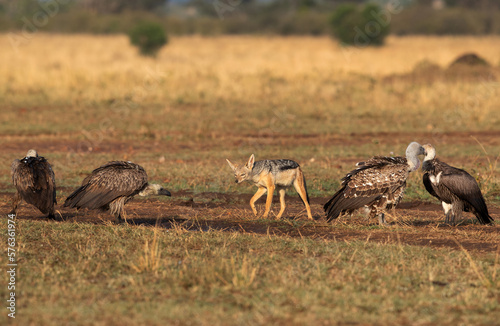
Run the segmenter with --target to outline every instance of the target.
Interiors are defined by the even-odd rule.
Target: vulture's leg
[[[455,212],[452,211],[450,215],[450,224],[452,225],[456,225],[456,217]]]
[[[114,215],[118,224],[120,224],[127,223],[125,213],[124,215],[124,211],[122,207],[117,207],[117,209],[114,213]]]
[[[127,223],[126,222],[126,220],[122,218],[121,214],[117,214],[119,215],[116,215],[116,220],[117,224]]]
[[[385,218],[385,214],[383,212],[379,214],[378,213],[379,223],[381,225],[386,226],[390,225],[386,222]]]
[[[17,214],[17,209],[22,200],[21,196],[20,196],[19,192],[16,191],[15,196],[14,194],[12,205],[12,210],[8,213],[11,214]]]
[[[452,218],[451,222],[453,226],[454,225],[461,220],[461,214],[464,208],[462,203],[460,202],[455,202],[452,206],[451,213],[452,211]]]
[[[124,224],[128,224],[127,220],[127,216],[125,211],[123,207],[122,207],[120,212],[119,214],[120,218],[123,218],[123,221],[126,223]]]
[[[374,219],[378,214],[378,212],[375,206],[374,205],[368,208],[369,209],[369,213],[368,213],[367,217],[370,221],[373,217]],[[355,210],[353,210],[349,212],[351,213],[351,216],[354,211]]]
[[[383,195],[380,199],[377,204],[374,205],[375,209],[376,209],[376,213],[378,216],[379,220],[379,224],[384,226],[388,226],[388,224],[385,219],[385,210],[387,206],[387,196]]]
[[[450,221],[451,211],[448,211],[445,216],[445,222],[446,224],[450,224]]]
[[[116,216],[117,220],[118,223],[121,224],[123,223],[128,224],[127,219],[127,217],[124,209],[122,207],[118,212]]]
[[[118,224],[126,222],[126,216],[124,208],[125,200],[124,202],[124,197],[122,197],[115,200],[109,204],[109,211],[116,219]]]
[[[49,219],[56,219],[56,217],[54,207],[52,207],[51,209],[50,207],[49,213],[47,217]]]
[[[371,210],[370,207],[366,206],[363,207],[359,209],[359,213],[363,214],[365,219],[368,220],[370,219],[370,214]],[[355,210],[351,210],[350,213],[350,215],[351,217]]]
[[[445,223],[448,224],[450,223],[452,212],[452,204],[449,204],[443,201],[442,204],[443,209],[445,214]]]

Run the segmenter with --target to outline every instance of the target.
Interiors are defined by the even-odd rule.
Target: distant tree
[[[81,4],[87,9],[102,13],[119,13],[127,10],[134,11],[132,10],[150,11],[158,8],[167,4],[167,0],[105,0],[80,0]]]
[[[141,54],[148,56],[156,56],[157,53],[163,45],[167,44],[168,41],[167,36],[162,25],[154,22],[141,22],[131,29],[129,33],[129,36],[131,43],[139,48]]]
[[[364,6],[361,12],[362,18],[365,23],[364,28],[365,35],[367,36],[370,41],[370,45],[383,45],[385,39],[389,33],[390,29],[390,16],[384,15],[382,7],[375,3],[369,3]]]
[[[382,14],[382,8],[378,5],[374,3],[368,3],[362,8],[352,4],[345,4],[338,6],[332,15],[330,21],[332,28],[333,35],[345,44],[363,47],[371,45],[382,45],[386,36],[388,35],[390,26],[390,19],[386,16]]]
[[[356,33],[354,27],[362,24],[360,17],[357,12],[356,6],[349,4],[344,4],[339,6],[334,12],[331,17],[330,21],[332,27],[333,35],[337,38],[342,42],[348,44],[353,44]]]

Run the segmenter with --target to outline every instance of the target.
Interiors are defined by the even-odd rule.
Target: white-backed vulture
[[[55,218],[54,206],[56,203],[56,191],[55,176],[50,164],[44,157],[38,156],[36,150],[30,149],[25,157],[20,160],[14,160],[11,166],[12,181],[17,190],[14,196],[12,206],[12,210],[9,214],[17,214],[18,207],[22,200],[23,200],[39,209],[44,214],[48,214],[48,218]]]
[[[475,215],[481,224],[489,224],[493,222],[493,218],[489,214],[485,201],[477,182],[471,175],[464,170],[453,167],[437,159],[435,149],[430,143],[422,146],[425,150],[425,157],[421,168],[424,172],[423,179],[424,186],[429,193],[441,201],[446,216],[445,223],[455,224],[455,221],[460,219],[462,211],[471,212]]]
[[[417,155],[424,155],[424,150],[421,145],[416,142],[411,142],[406,150],[406,158],[402,157],[390,157],[376,156],[365,162],[359,162],[356,169],[348,173],[342,180],[342,186],[328,202],[324,206],[328,221],[335,219],[340,215],[347,214],[352,214],[356,209],[365,208],[369,209],[369,217],[372,218],[378,216],[380,224],[386,225],[384,214],[386,210],[395,207],[399,202],[403,196],[406,186],[406,180],[410,172],[414,171],[419,168],[420,162]]]
[[[111,161],[92,171],[92,173],[84,179],[81,186],[68,196],[64,204],[65,207],[78,208],[98,209],[108,211],[120,222],[126,221],[124,205],[136,195],[144,196],[151,195],[162,195],[171,196],[170,192],[157,184],[148,184],[147,172],[139,165],[131,162],[119,161]]]

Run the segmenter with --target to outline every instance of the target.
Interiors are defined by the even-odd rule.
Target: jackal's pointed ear
[[[246,165],[248,169],[249,168],[251,170],[253,169],[255,160],[254,155],[255,154],[252,154],[249,159]]]
[[[234,165],[227,159],[226,160],[227,162],[233,171],[236,169]]]

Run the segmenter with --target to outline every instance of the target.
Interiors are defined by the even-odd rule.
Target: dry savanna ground
[[[386,46],[378,48],[342,48],[326,37],[174,37],[155,59],[140,57],[124,36],[50,35],[39,33],[13,48],[8,35],[0,35],[0,107],[0,212],[6,216],[14,190],[9,176],[12,159],[23,157],[31,147],[50,160],[56,174],[59,205],[92,169],[110,160],[130,160],[145,166],[151,182],[160,183],[172,192],[172,198],[138,198],[126,205],[130,225],[115,225],[107,213],[58,207],[59,221],[48,221],[35,209],[23,203],[16,221],[17,296],[16,319],[9,319],[3,307],[0,321],[23,325],[125,325],[338,324],[415,325],[495,325],[500,315],[499,226],[479,226],[470,214],[457,226],[444,225],[441,207],[423,189],[420,170],[410,176],[405,200],[389,216],[391,227],[381,227],[360,215],[326,224],[321,207],[339,186],[340,180],[358,161],[374,155],[402,155],[409,142],[433,143],[441,159],[469,171],[479,182],[494,219],[500,220],[499,154],[500,150],[500,37],[390,37]],[[243,163],[253,152],[257,158],[289,158],[300,162],[306,176],[315,221],[306,221],[304,208],[293,189],[287,192],[287,209],[282,220],[255,218],[247,204],[255,188],[247,184],[236,185],[225,159]],[[490,63],[488,67],[449,66],[457,56],[473,51]],[[1,280],[0,296],[6,299],[9,291]],[[6,246],[0,258],[3,267],[8,263]],[[0,220],[1,230],[7,230],[6,218]],[[7,232],[1,232],[2,243],[7,243]],[[279,205],[275,197],[273,215]]]

